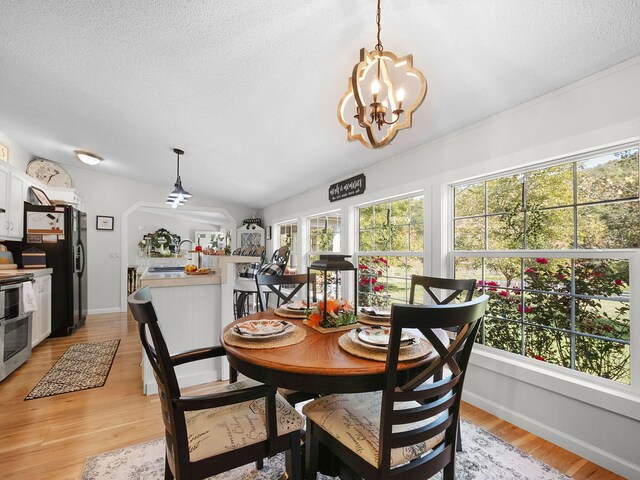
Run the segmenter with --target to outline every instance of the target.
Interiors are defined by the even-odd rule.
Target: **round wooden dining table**
[[[338,343],[338,339],[345,331],[322,333],[307,326],[301,320],[285,319],[306,331],[306,337],[299,343],[288,346],[264,349],[252,349],[229,345],[224,340],[224,332],[245,321],[263,319],[282,319],[270,310],[243,317],[231,323],[224,329],[221,340],[231,367],[249,377],[269,385],[300,391],[322,394],[339,393],[352,393],[382,390],[384,385],[385,369],[385,362],[359,358],[343,350]],[[409,379],[417,368],[425,365],[433,356],[429,355],[420,359],[398,363],[399,383]]]

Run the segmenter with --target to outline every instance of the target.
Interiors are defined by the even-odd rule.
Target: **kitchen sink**
[[[184,272],[184,266],[168,266],[164,267],[162,266],[158,266],[156,267],[149,267],[148,270],[149,273],[176,272]]]

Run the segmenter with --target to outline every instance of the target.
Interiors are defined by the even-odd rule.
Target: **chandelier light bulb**
[[[403,102],[403,101],[405,97],[405,91],[403,87],[400,87],[397,92],[396,97],[396,98],[399,103]]]
[[[377,95],[379,93],[380,89],[380,84],[378,80],[376,79],[374,79],[371,84],[371,91],[373,95]]]

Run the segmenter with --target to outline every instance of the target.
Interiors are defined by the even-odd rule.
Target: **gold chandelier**
[[[391,52],[384,51],[380,38],[381,27],[380,18],[380,0],[378,0],[376,20],[377,26],[377,43],[373,51],[367,52],[365,48],[360,49],[360,61],[354,66],[352,75],[349,79],[347,89],[338,106],[338,118],[341,124],[348,131],[348,141],[358,141],[368,148],[382,148],[393,140],[399,130],[411,127],[413,112],[423,103],[427,90],[427,83],[423,74],[413,67],[413,58],[411,54],[399,58]],[[407,95],[407,91],[414,94]]]

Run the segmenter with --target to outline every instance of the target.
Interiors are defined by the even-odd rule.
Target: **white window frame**
[[[312,256],[325,255],[331,253],[340,253],[343,249],[345,233],[346,219],[343,209],[334,209],[332,210],[326,211],[309,215],[305,219],[306,230],[305,233],[306,253],[304,257],[305,259],[305,266],[310,266],[310,259]],[[314,218],[331,215],[336,213],[340,218],[340,242],[337,250],[334,243],[333,250],[329,251],[311,251],[311,220]]]
[[[620,259],[629,261],[630,293],[630,358],[631,380],[630,385],[602,378],[561,366],[538,361],[527,357],[480,344],[474,345],[473,364],[531,383],[553,385],[553,390],[574,398],[581,398],[588,402],[603,408],[613,410],[611,403],[612,396],[623,400],[618,405],[618,412],[640,420],[640,412],[633,411],[632,403],[626,402],[640,403],[640,307],[640,281],[633,279],[640,279],[640,249],[616,249],[608,250],[586,249],[544,250],[454,250],[454,187],[476,183],[585,159],[630,148],[638,148],[640,144],[638,140],[610,144],[605,148],[595,148],[573,155],[559,156],[550,161],[543,161],[520,168],[502,170],[498,173],[470,178],[459,181],[448,183],[443,191],[446,198],[447,213],[443,219],[443,230],[446,234],[447,251],[445,265],[448,273],[453,277],[455,257],[513,258],[595,258]],[[548,378],[541,382],[541,374]]]
[[[427,250],[427,207],[426,203],[427,193],[422,189],[387,197],[381,198],[360,204],[354,206],[353,225],[354,250],[353,261],[354,265],[358,266],[360,257],[376,256],[387,257],[385,256],[404,257],[422,257],[423,265],[423,275],[426,268],[426,261],[430,256]],[[360,209],[385,203],[389,203],[400,200],[413,198],[418,196],[422,196],[423,208],[423,216],[422,220],[423,230],[423,246],[422,251],[366,251],[360,250],[359,236],[360,216]]]
[[[295,224],[297,231],[297,249],[291,248],[290,253],[289,267],[291,267],[292,261],[294,258],[296,265],[297,273],[306,273],[301,270],[301,262],[300,264],[301,256],[301,237],[300,224],[299,220],[296,218],[290,220],[278,222],[274,226],[276,238],[274,242],[275,247],[274,251],[283,246],[280,241],[281,236],[280,231],[281,227],[289,225],[294,226]]]

